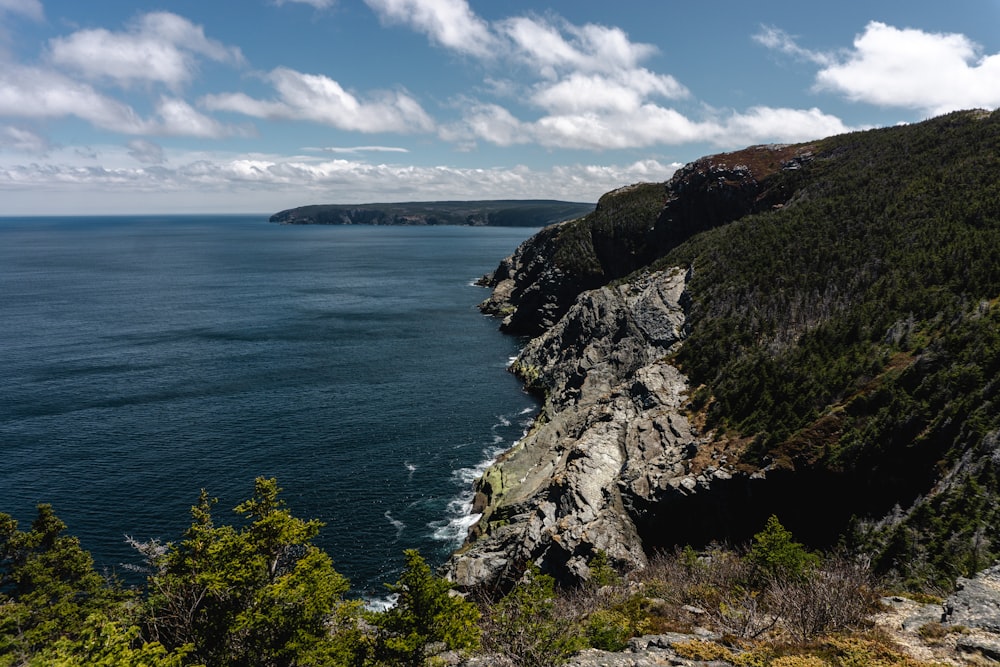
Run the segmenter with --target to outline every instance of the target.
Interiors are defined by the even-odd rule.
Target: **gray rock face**
[[[529,342],[512,367],[535,390],[546,396],[542,414],[532,431],[485,473],[478,483],[474,510],[482,514],[463,549],[447,564],[448,576],[462,588],[496,584],[518,575],[530,561],[567,582],[587,578],[587,561],[601,549],[619,566],[642,567],[647,560],[629,510],[638,498],[648,501],[660,493],[710,483],[710,478],[692,478],[687,461],[700,440],[683,411],[689,386],[686,377],[665,359],[683,341],[685,273],[678,269],[654,273],[634,282],[583,293],[566,315],[545,334]]]
[[[996,565],[978,573],[972,578],[958,578],[955,592],[945,601],[943,620],[949,624],[984,630],[996,634],[1000,634],[1000,565]]]

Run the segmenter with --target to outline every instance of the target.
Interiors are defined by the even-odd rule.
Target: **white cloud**
[[[158,120],[150,124],[148,131],[151,134],[173,136],[183,136],[207,138],[218,138],[249,134],[246,130],[225,125],[199,112],[186,102],[180,99],[172,98],[162,98],[157,105],[157,112]]]
[[[844,133],[857,129],[847,126],[837,117],[824,113],[816,107],[807,110],[765,107],[761,106],[752,108],[742,113],[734,113],[720,121],[714,137],[708,137],[714,144],[730,147],[767,142],[794,143],[813,140]]]
[[[445,47],[466,54],[482,57],[489,57],[493,52],[494,36],[490,31],[487,23],[473,13],[465,0],[364,0],[384,21],[407,24],[427,35],[435,42]]]
[[[129,150],[128,154],[137,161],[144,164],[164,164],[166,161],[162,147],[155,143],[142,139],[134,139],[128,142],[127,146]]]
[[[354,146],[352,147],[333,147],[307,148],[303,150],[326,152],[340,154],[354,154],[370,152],[405,153],[409,153],[408,149],[400,147],[378,146]]]
[[[492,144],[504,147],[527,143],[534,140],[529,125],[518,120],[509,110],[495,104],[470,104],[465,113],[462,122],[442,127],[438,134],[443,140],[467,144],[478,139],[484,140]]]
[[[51,148],[47,139],[31,131],[12,126],[0,127],[0,150],[9,150],[22,153],[33,154],[45,154]]]
[[[310,5],[318,9],[322,9],[334,6],[335,0],[274,0],[275,4],[279,6],[290,3],[301,3]]]
[[[415,198],[430,199],[554,198],[577,201],[594,201],[605,192],[625,184],[643,181],[664,182],[678,167],[651,159],[623,165],[565,164],[546,169],[532,169],[525,166],[470,169],[444,165],[419,166],[340,159],[331,160],[272,155],[231,156],[203,153],[172,155],[169,162],[135,167],[135,159],[156,157],[156,149],[132,141],[128,146],[100,147],[98,160],[78,157],[68,148],[47,162],[17,163],[0,155],[0,187],[8,214],[32,213],[43,214],[102,212],[155,209],[165,212],[272,212],[291,206],[314,202],[404,201]],[[72,204],[73,210],[59,209]],[[52,196],[64,193],[73,197]]]
[[[555,112],[607,111],[624,113],[639,109],[645,100],[652,96],[671,98],[684,97],[688,92],[671,76],[654,74],[645,69],[624,70],[615,75],[574,73],[556,83],[540,85],[532,97],[532,102],[545,110]]]
[[[43,7],[40,0],[0,0],[0,14],[5,13],[18,14],[37,21],[42,21],[44,17]]]
[[[39,118],[50,118],[75,116],[89,122],[98,127],[127,134],[137,134],[145,131],[145,123],[131,107],[99,93],[89,85],[46,69],[19,66],[9,63],[0,69],[0,116]]]
[[[822,65],[827,65],[834,62],[834,57],[825,53],[806,49],[798,45],[794,37],[779,28],[771,26],[762,26],[760,31],[753,36],[753,40],[768,48],[804,60],[813,62]]]
[[[66,37],[53,38],[49,43],[49,57],[54,64],[74,70],[91,79],[109,79],[123,85],[139,82],[158,82],[175,89],[190,81],[194,77],[197,67],[197,55],[216,61],[237,64],[244,62],[239,48],[226,46],[205,36],[203,27],[192,23],[183,17],[167,12],[153,12],[144,15],[128,27],[127,32],[112,32],[102,28],[77,31]]]
[[[247,134],[246,129],[227,126],[198,112],[183,100],[163,97],[157,104],[155,117],[143,118],[130,106],[97,91],[89,84],[72,79],[54,71],[40,68],[19,66],[8,63],[6,67],[0,69],[0,117],[46,118],[77,117],[103,129],[127,135],[159,135],[216,138]]]
[[[544,20],[532,17],[515,17],[499,23],[499,30],[513,42],[518,57],[537,68],[540,75],[546,78],[555,78],[559,71],[610,72],[632,69],[657,51],[652,45],[631,42],[626,33],[619,28],[590,24],[578,26],[567,23],[557,26]]]
[[[844,94],[848,99],[888,107],[912,108],[934,115],[960,109],[978,107],[994,108],[1000,105],[1000,54],[980,55],[981,48],[962,34],[930,33],[913,29],[901,29],[872,21],[854,41],[854,50],[840,62],[827,66],[818,73],[816,79],[816,89]]]
[[[723,148],[738,148],[748,144],[770,142],[792,143],[820,138],[852,130],[837,117],[825,114],[816,108],[806,110],[764,107],[755,107],[743,112],[716,113],[706,120],[693,120],[676,110],[651,104],[644,104],[633,109],[586,111],[576,113],[550,114],[533,121],[521,121],[508,110],[498,105],[481,105],[469,108],[462,122],[442,129],[441,139],[463,143],[482,141],[501,146],[533,143],[551,148],[603,150],[646,148],[693,143],[710,143]]]
[[[323,75],[301,73],[287,68],[276,68],[267,77],[278,92],[278,100],[259,100],[240,93],[232,93],[206,96],[201,103],[210,110],[229,111],[260,118],[308,120],[346,130],[364,132],[424,132],[433,129],[433,121],[413,98],[401,92],[385,92],[377,94],[370,101],[363,101],[347,91],[336,81]]]

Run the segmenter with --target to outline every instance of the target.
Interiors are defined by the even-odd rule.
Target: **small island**
[[[553,200],[487,200],[353,204],[324,204],[303,206],[281,211],[271,216],[270,222],[282,224],[316,224],[327,225],[350,224],[385,225],[455,225],[478,226],[540,227],[581,217],[593,211],[596,204]]]

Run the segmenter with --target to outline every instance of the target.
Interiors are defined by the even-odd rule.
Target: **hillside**
[[[275,479],[256,478],[252,495],[234,508],[237,521],[228,524],[205,489],[191,508],[191,525],[177,540],[129,541],[143,559],[146,584],[130,590],[98,573],[90,556],[46,503],[28,527],[0,512],[0,665],[394,665],[634,667],[640,665],[881,666],[984,665],[1000,662],[1000,479],[1000,411],[996,407],[1000,343],[1000,112],[955,113],[914,125],[838,136],[795,146],[760,146],[699,159],[665,183],[628,186],[605,195],[590,215],[543,228],[483,279],[494,291],[481,308],[500,317],[507,331],[532,334],[511,368],[544,403],[530,432],[480,477],[473,506],[481,517],[440,577],[416,551],[406,550],[395,606],[381,611],[344,597],[350,585],[315,541],[323,523],[293,516]]]
[[[455,225],[541,227],[586,215],[594,209],[593,204],[547,200],[492,200],[488,201],[458,201],[382,203],[351,205],[328,204],[303,206],[279,212],[271,216],[270,222],[285,224],[359,224],[382,225]]]
[[[602,549],[620,565],[639,566],[657,549],[724,541],[741,543],[772,513],[814,548],[842,544],[869,555],[877,569],[915,585],[942,584],[977,571],[1000,556],[1000,492],[995,463],[1000,431],[996,378],[1000,357],[1000,114],[970,110],[912,125],[854,133],[793,146],[761,146],[700,159],[680,170],[665,184],[640,184],[606,194],[589,216],[543,229],[483,280],[494,289],[483,310],[501,317],[505,331],[535,336],[512,367],[545,401],[542,416],[528,437],[484,475],[478,486],[477,507],[483,517],[449,568],[456,581],[471,586],[504,580],[511,562],[533,561],[565,580],[587,577],[586,560]]]

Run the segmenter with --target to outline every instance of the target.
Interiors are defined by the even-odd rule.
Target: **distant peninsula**
[[[450,201],[360,204],[355,205],[337,204],[308,205],[280,211],[269,218],[270,222],[282,224],[314,224],[327,225],[350,224],[385,225],[450,225],[528,227],[540,227],[581,217],[592,212],[596,204],[550,200],[486,200],[482,201]]]

